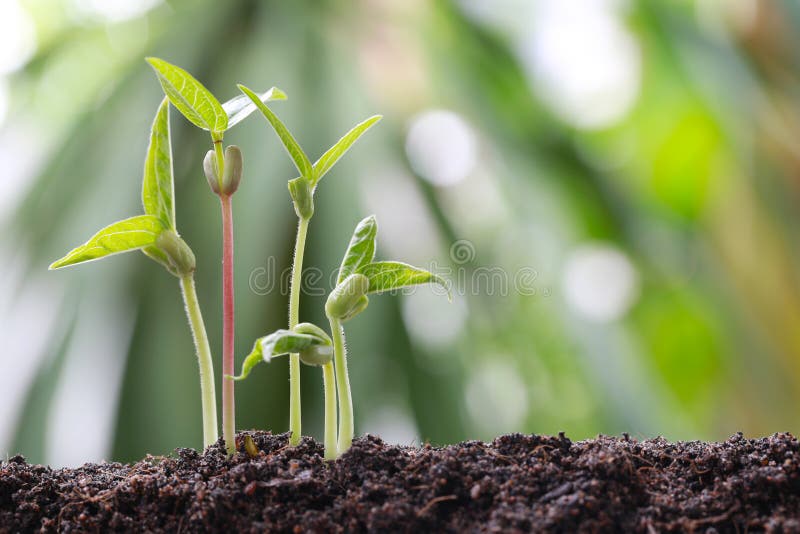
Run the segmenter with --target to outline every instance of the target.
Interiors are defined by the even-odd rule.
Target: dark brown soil
[[[58,531],[71,532],[143,531],[218,532],[356,532],[595,531],[800,532],[800,451],[797,439],[788,433],[751,441],[738,434],[724,443],[689,442],[672,444],[662,439],[642,441],[606,437],[575,443],[564,437],[508,435],[489,443],[469,442],[442,448],[388,446],[374,436],[359,438],[347,454],[333,463],[323,462],[321,445],[307,438],[298,448],[287,447],[287,436],[252,432],[259,453],[254,459],[243,452],[227,460],[219,443],[201,454],[189,449],[178,449],[174,457],[149,457],[134,465],[108,463],[58,470],[28,464],[19,455],[0,464],[0,532]]]

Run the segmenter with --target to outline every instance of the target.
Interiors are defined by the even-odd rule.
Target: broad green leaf
[[[364,275],[370,280],[369,293],[380,293],[399,289],[411,286],[429,283],[439,284],[449,292],[448,284],[443,278],[428,271],[400,262],[387,261],[372,263],[360,269],[359,273]]]
[[[165,228],[175,229],[175,213],[173,175],[169,118],[169,100],[165,97],[159,108],[151,128],[150,142],[147,153],[145,162],[142,195],[142,200],[145,213],[157,217]]]
[[[150,215],[141,215],[114,223],[101,230],[84,244],[76,248],[64,257],[51,265],[49,269],[56,269],[76,264],[95,260],[108,256],[153,245],[164,228],[162,224],[157,217]]]
[[[246,378],[254,367],[262,360],[268,363],[274,357],[290,353],[297,353],[316,345],[330,345],[330,339],[311,333],[300,333],[289,330],[281,329],[257,340],[254,344],[252,351],[244,360],[240,374],[233,379],[242,380]]]
[[[272,357],[290,353],[298,353],[312,346],[329,344],[331,342],[320,336],[309,332],[301,333],[289,330],[279,330],[261,339],[262,358],[268,363]]]
[[[271,111],[265,103],[261,101],[260,97],[252,91],[239,83],[238,88],[252,101],[270,123],[293,161],[301,176],[310,181],[312,181],[313,169],[309,159],[282,121]]]
[[[358,223],[355,229],[340,267],[337,279],[337,285],[350,275],[357,272],[372,261],[375,255],[376,246],[377,224],[374,215],[370,215]]]
[[[158,58],[150,57],[146,59],[155,71],[165,93],[176,108],[191,122],[200,128],[214,132],[224,132],[228,126],[228,116],[217,99],[197,80],[193,76],[183,69]]]
[[[257,109],[250,98],[243,94],[231,99],[222,104],[222,107],[228,115],[228,122],[227,129],[230,129],[248,116]],[[287,99],[287,95],[277,87],[273,87],[258,97],[264,103],[270,101]]]
[[[312,323],[304,322],[298,324],[292,329],[295,333],[302,334],[306,334],[311,335],[320,339],[323,344],[331,344],[332,342],[326,331]]]
[[[346,134],[341,138],[314,163],[314,176],[312,185],[315,185],[330,169],[349,149],[369,128],[381,120],[382,116],[376,115],[367,119],[354,127]]]

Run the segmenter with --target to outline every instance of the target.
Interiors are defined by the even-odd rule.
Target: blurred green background
[[[276,84],[291,97],[273,106],[314,159],[352,125],[375,112],[386,116],[322,181],[306,261],[328,275],[336,267],[356,221],[371,212],[380,220],[379,256],[443,269],[456,285],[453,304],[427,288],[399,298],[379,297],[347,328],[358,433],[372,432],[398,443],[446,443],[512,432],[566,433],[575,440],[601,433],[677,439],[723,439],[738,430],[757,435],[800,428],[800,8],[794,0],[374,0],[364,1],[2,0],[0,18],[0,454],[22,452],[31,460],[67,466],[104,458],[128,461],[202,443],[197,366],[176,280],[140,253],[48,273],[47,265],[109,222],[138,213],[144,153],[161,90],[143,56],[156,55],[189,69],[223,101],[236,95],[237,82],[262,90]],[[245,178],[235,201],[238,366],[255,338],[285,325],[287,300],[279,279],[291,261],[296,219],[285,186],[295,171],[264,119],[256,114],[225,136],[245,153]],[[179,229],[198,256],[198,289],[213,347],[219,359],[221,313],[219,211],[200,170],[209,139],[172,110]],[[288,363],[277,360],[237,387],[237,427],[286,431],[288,412]],[[304,433],[321,437],[321,379],[319,369],[303,368]],[[325,296],[316,291],[303,296],[301,318],[321,322]]]

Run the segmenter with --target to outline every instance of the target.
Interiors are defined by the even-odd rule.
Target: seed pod
[[[288,186],[294,205],[295,210],[298,217],[304,220],[308,220],[313,216],[314,212],[313,192],[307,180],[301,176],[288,182]]]
[[[304,350],[299,353],[300,360],[306,365],[315,366],[322,366],[333,360],[333,352],[332,341],[326,332],[319,327],[311,323],[300,323],[293,328],[293,331],[299,334],[308,334],[325,340],[327,344],[315,345]]]
[[[300,361],[305,364],[311,366],[321,366],[325,365],[333,360],[333,347],[328,345],[321,345],[317,346],[314,346],[300,352],[299,355]]]
[[[203,162],[203,169],[209,185],[213,192],[218,195],[220,194],[220,183],[217,170],[218,170],[216,154],[213,150],[209,150],[206,155]]]
[[[369,279],[362,274],[355,273],[350,275],[343,281],[330,293],[325,306],[326,313],[329,317],[344,320],[350,319],[365,309],[368,302],[366,299],[366,294],[369,289]]]
[[[369,303],[369,298],[364,294],[351,308],[349,312],[339,319],[343,322],[347,321],[354,317],[366,309]]]
[[[174,272],[179,276],[183,276],[193,273],[196,267],[196,261],[194,253],[185,241],[172,230],[163,230],[157,239],[156,245],[167,257]]]
[[[237,145],[229,145],[225,151],[225,163],[223,176],[221,184],[221,190],[223,194],[230,195],[236,192],[239,186],[241,180],[243,168],[243,160],[241,151]]]

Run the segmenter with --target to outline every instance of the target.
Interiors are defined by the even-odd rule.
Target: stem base
[[[343,328],[339,319],[329,317],[331,331],[334,347],[334,356],[337,393],[339,400],[339,429],[337,450],[339,456],[347,451],[351,446],[354,433],[353,406],[348,374],[346,350]]]
[[[180,278],[180,283],[188,319],[192,333],[198,359],[200,376],[203,422],[203,434],[204,448],[216,442],[218,438],[218,428],[214,372],[211,351],[196,292],[193,275],[189,274]]]

